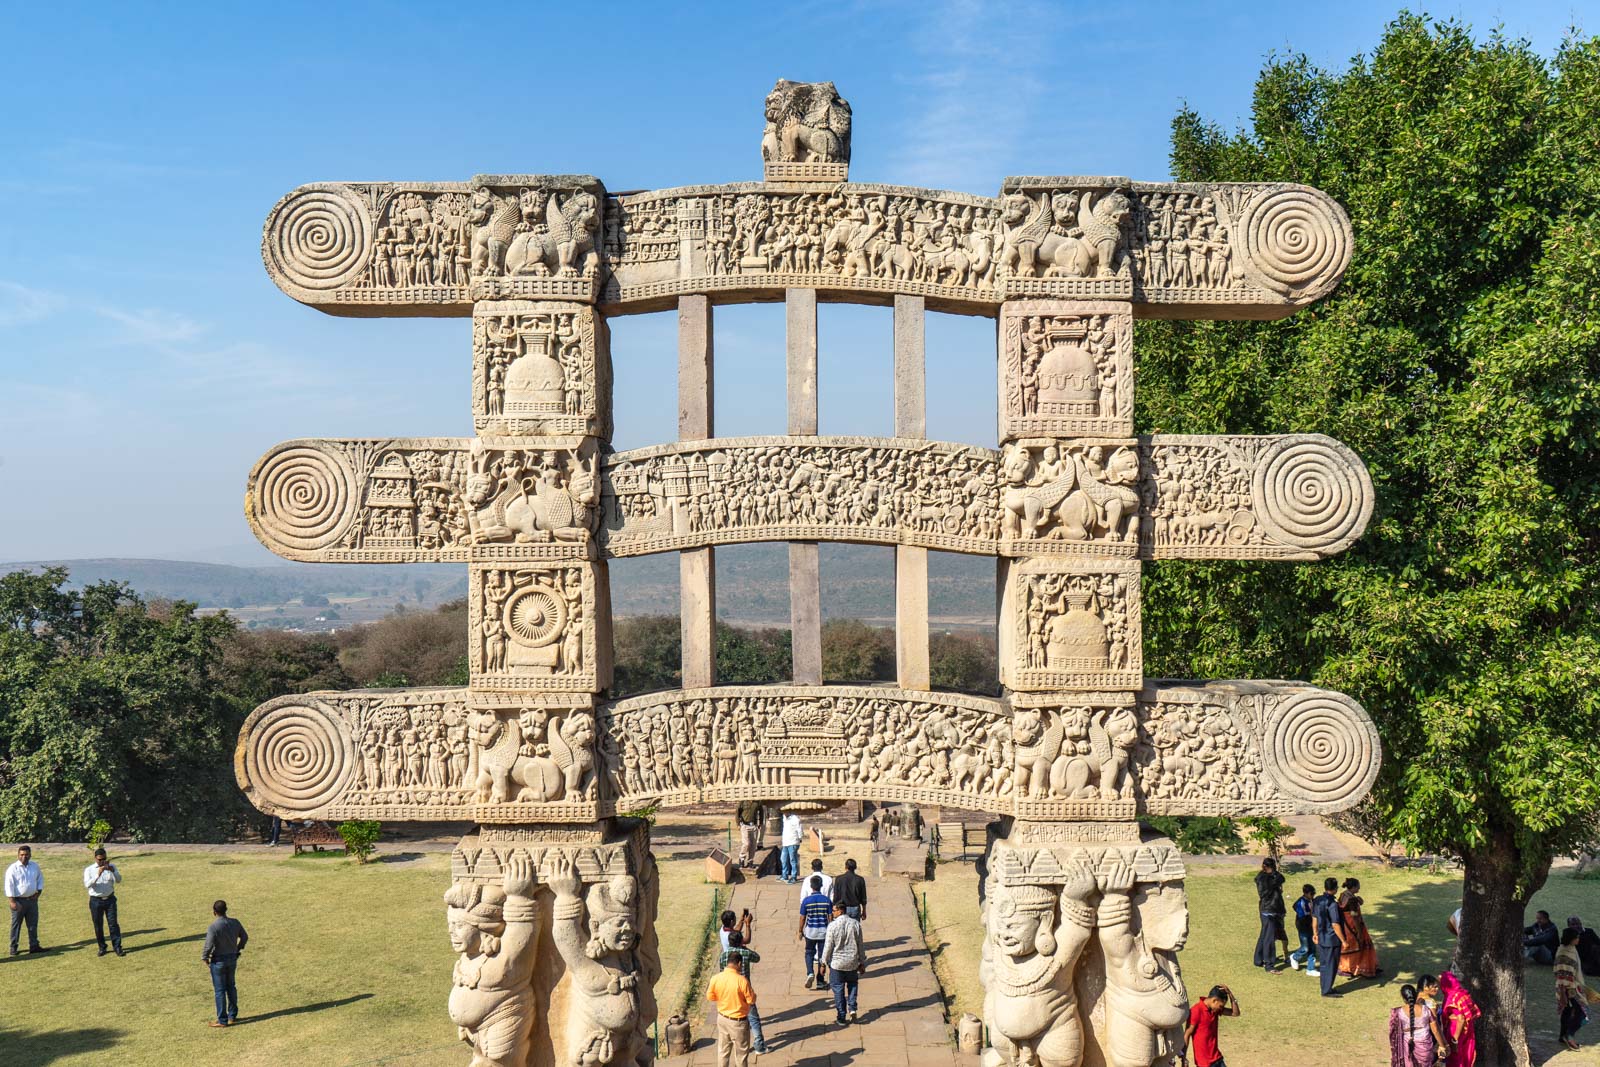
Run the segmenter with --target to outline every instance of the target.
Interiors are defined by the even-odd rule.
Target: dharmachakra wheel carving
[[[1378,740],[1358,706],[1340,694],[1318,690],[1291,697],[1276,709],[1268,723],[1265,749],[1269,757],[1269,769],[1284,790],[1308,802],[1335,810],[1351,805],[1370,789],[1379,768]]]
[[[303,289],[320,291],[340,288],[353,280],[370,261],[373,247],[373,222],[366,205],[346,190],[335,188],[298,190],[279,204],[268,221],[264,246],[271,265],[290,283]]]
[[[553,587],[543,583],[537,583],[513,594],[507,601],[504,609],[503,622],[506,630],[513,640],[526,647],[544,647],[554,642],[562,636],[568,621],[568,606],[562,594]]]
[[[1331,555],[1358,536],[1372,513],[1372,493],[1359,460],[1349,450],[1330,439],[1292,438],[1276,442],[1260,458],[1254,470],[1253,485],[1258,520],[1271,540]]]
[[[307,444],[290,444],[266,456],[259,465],[252,486],[252,512],[263,540],[273,549],[285,549],[291,553],[317,551],[340,540],[358,511],[356,477],[344,457],[326,448]]]
[[[313,811],[336,799],[343,791],[354,764],[354,746],[344,722],[314,703],[291,702],[267,710],[251,725],[245,753],[245,768],[248,782],[264,801],[287,811]]]

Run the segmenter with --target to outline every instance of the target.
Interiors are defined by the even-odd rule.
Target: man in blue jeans
[[[846,905],[841,902],[833,905],[832,920],[827,928],[821,955],[829,970],[829,982],[833,995],[837,1024],[844,1025],[847,1021],[855,1023],[857,1016],[857,997],[860,974],[866,964],[863,937],[859,921],[846,913]]]
[[[833,905],[831,899],[821,891],[821,876],[812,876],[809,882],[809,891],[800,904],[800,922],[797,933],[804,941],[807,976],[805,983],[807,989],[820,988],[822,980],[820,969],[825,962],[822,949],[833,913]]]
[[[803,830],[799,814],[787,812],[782,815],[780,845],[781,880],[787,884],[795,884],[799,879],[798,851],[803,837]]]
[[[1314,933],[1313,912],[1315,901],[1315,887],[1311,884],[1303,884],[1301,896],[1294,904],[1295,923],[1300,947],[1290,955],[1291,966],[1296,969],[1306,967],[1308,976],[1318,976]]]
[[[227,903],[219,899],[213,903],[214,920],[207,929],[201,958],[209,967],[213,983],[216,1017],[209,1025],[213,1027],[228,1027],[238,1020],[238,1010],[235,974],[238,957],[247,944],[248,935],[241,923],[227,915]]]

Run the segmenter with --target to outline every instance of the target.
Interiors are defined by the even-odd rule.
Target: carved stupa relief
[[[1142,643],[1140,627],[1139,562],[1105,559],[1038,558],[1011,563],[1003,595],[1000,661],[1001,682],[1018,691],[1137,689],[1142,683]]]
[[[1048,300],[1007,301],[1000,316],[1000,437],[1004,441],[1025,437],[1126,436],[1132,435],[1134,394],[1132,306],[1128,303]]]
[[[605,420],[610,406],[600,400],[611,392],[609,338],[603,318],[589,305],[542,301],[479,301],[474,309],[473,362],[473,416],[477,433],[492,436],[539,436],[590,435],[608,439],[611,429]]]

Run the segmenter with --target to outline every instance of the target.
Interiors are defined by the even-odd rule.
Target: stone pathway
[[[918,924],[915,903],[908,885],[897,879],[875,879],[868,882],[872,898],[866,923],[868,966],[859,987],[859,1023],[837,1026],[829,990],[806,990],[803,946],[796,941],[800,888],[765,880],[736,886],[730,906],[734,911],[749,907],[755,917],[753,947],[763,958],[755,968],[755,983],[769,1053],[751,1059],[761,1067],[966,1067],[978,1060],[955,1052],[943,1011],[942,998]],[[662,1060],[674,1067],[715,1067],[715,1022],[707,1012],[702,1035],[689,1056]]]

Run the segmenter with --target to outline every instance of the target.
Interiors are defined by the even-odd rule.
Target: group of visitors
[[[217,899],[212,905],[213,920],[207,930],[201,957],[211,973],[216,1017],[209,1026],[226,1028],[238,1021],[238,1009],[234,970],[249,937],[239,920],[227,916],[227,902]],[[39,903],[44,887],[44,877],[27,844],[17,849],[17,860],[6,869],[3,882],[10,912],[9,957],[18,957],[21,933],[26,927],[29,954],[45,953],[39,937]],[[94,849],[94,861],[83,870],[83,881],[99,956],[126,956],[118,916],[117,886],[124,880],[118,866],[110,861],[104,848]]]
[[[1376,948],[1364,918],[1360,881],[1352,876],[1341,882],[1335,877],[1325,878],[1320,896],[1313,884],[1304,884],[1293,908],[1299,946],[1290,952],[1285,924],[1286,910],[1283,893],[1285,879],[1274,858],[1267,857],[1255,877],[1261,928],[1252,963],[1269,974],[1280,974],[1280,962],[1320,980],[1321,995],[1332,995],[1336,977],[1371,978],[1381,973]],[[1282,943],[1281,961],[1277,946]]]
[[[821,858],[811,860],[811,871],[805,879],[796,934],[805,948],[806,989],[830,989],[837,1024],[844,1025],[857,1020],[859,979],[867,964],[862,922],[866,917],[867,887],[854,859],[846,859],[843,872],[836,877],[826,874]],[[729,909],[721,914],[719,971],[708,985],[706,999],[717,1007],[717,1060],[719,1067],[748,1067],[750,1055],[769,1051],[760,1017],[758,996],[753,985],[753,966],[762,960],[752,945],[754,918],[748,908],[737,915]],[[783,877],[784,884],[792,884],[798,879]]]

